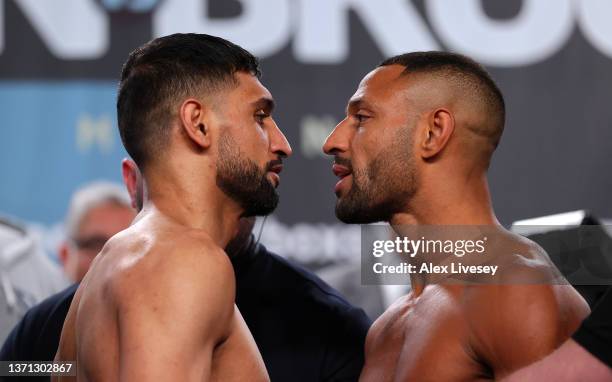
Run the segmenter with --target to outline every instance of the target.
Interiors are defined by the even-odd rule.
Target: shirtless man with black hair
[[[274,104],[271,94],[259,81],[258,60],[245,50],[221,38],[195,34],[177,34],[153,40],[134,51],[123,68],[117,103],[119,128],[125,148],[141,170],[146,186],[142,209],[131,226],[110,239],[96,259],[77,291],[64,324],[56,361],[77,361],[77,380],[184,381],[268,381],[268,375],[256,345],[235,304],[235,280],[231,263],[223,249],[237,231],[240,217],[267,215],[277,206],[277,190],[283,158],[291,154],[291,148],[271,116]]]

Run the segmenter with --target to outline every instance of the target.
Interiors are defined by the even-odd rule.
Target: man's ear
[[[135,162],[127,157],[122,160],[122,174],[124,185],[126,186],[130,199],[132,208],[138,210],[139,208],[138,204],[139,196],[137,194],[139,191],[138,183],[140,178],[140,173],[138,168]]]
[[[69,256],[68,251],[69,251],[68,247],[68,243],[66,241],[62,242],[58,249],[58,258],[63,268],[67,268],[68,256]]]
[[[193,143],[198,147],[205,149],[209,147],[211,143],[211,138],[210,129],[206,124],[206,113],[210,112],[199,100],[191,98],[184,101],[179,110],[179,115],[182,128]]]
[[[434,110],[427,118],[426,125],[421,132],[420,142],[421,156],[425,159],[429,159],[439,154],[444,149],[455,129],[455,120],[453,114],[447,109],[442,108]]]

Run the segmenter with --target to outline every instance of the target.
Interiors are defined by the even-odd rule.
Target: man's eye
[[[355,117],[359,124],[363,123],[364,122],[369,118],[370,118],[369,116],[362,114],[355,114]]]
[[[265,119],[269,117],[270,115],[270,114],[265,112],[262,110],[255,113],[255,118],[258,123],[263,123]]]

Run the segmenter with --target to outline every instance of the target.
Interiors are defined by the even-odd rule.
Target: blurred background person
[[[36,236],[19,223],[0,216],[0,341],[4,341],[9,332],[29,307],[42,300],[48,296],[64,288],[68,283],[58,266],[46,256]]]
[[[80,282],[88,270],[94,257],[99,253],[106,242],[115,234],[128,227],[135,216],[135,211],[131,208],[129,196],[121,185],[104,181],[95,181],[82,186],[73,194],[65,220],[65,226],[66,236],[58,251],[58,256],[66,276],[73,282]]]
[[[66,287],[71,282],[80,282],[86,273],[93,259],[110,237],[129,226],[135,215],[135,211],[131,208],[129,196],[122,186],[108,181],[96,181],[86,184],[75,191],[71,199],[65,219],[65,237],[59,248],[58,257],[62,268],[46,255],[38,237],[23,226],[6,218],[0,218],[0,340],[3,341],[13,327],[31,306]]]

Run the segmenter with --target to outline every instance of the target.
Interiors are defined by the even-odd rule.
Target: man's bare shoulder
[[[497,275],[484,282],[485,285],[468,288],[468,292],[476,303],[483,303],[488,306],[509,310],[509,314],[524,314],[530,310],[538,311],[545,315],[549,313],[551,317],[570,315],[585,316],[588,312],[588,305],[577,292],[565,279],[550,259],[547,253],[539,245],[528,239],[514,234],[509,234],[502,245],[497,246],[494,263],[500,267]]]
[[[212,241],[206,233],[192,229],[152,230],[145,226],[141,227],[135,226],[112,238],[106,249],[107,263],[105,267],[110,270],[107,283],[113,294],[121,301],[131,301],[135,299],[147,299],[179,293],[186,298],[191,297],[201,299],[202,293],[213,288],[220,299],[233,302],[235,287],[233,270],[230,260],[224,251]]]
[[[498,270],[494,277],[483,280],[485,284],[514,285],[533,284],[547,284],[552,285],[564,283],[564,279],[544,249],[534,242],[522,236],[510,232],[504,231],[488,250],[486,254],[489,258],[488,265],[494,265],[498,266]]]
[[[109,240],[85,287],[84,297],[88,297],[80,309],[80,327],[81,339],[94,332],[91,327],[105,324],[109,329],[91,341],[97,343],[109,338],[114,342],[118,357],[115,361],[121,374],[132,380],[148,380],[150,375],[162,375],[170,373],[167,368],[181,367],[190,362],[199,366],[200,372],[205,368],[210,369],[212,356],[218,346],[235,337],[236,329],[235,284],[232,266],[225,252],[204,232],[168,224],[136,224]],[[89,353],[93,362],[88,365],[98,365],[99,354]]]
[[[481,354],[498,370],[497,376],[534,361],[549,353],[567,339],[589,312],[588,305],[572,286],[562,277],[546,253],[540,246],[525,238],[512,235],[508,240],[497,260],[500,270],[499,274],[484,285],[469,286],[466,290],[464,299],[467,322],[478,322],[473,327],[474,337]]]

